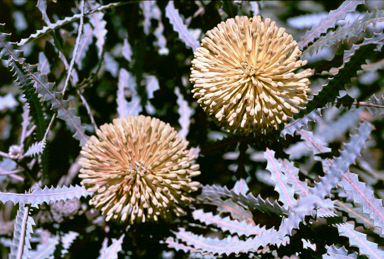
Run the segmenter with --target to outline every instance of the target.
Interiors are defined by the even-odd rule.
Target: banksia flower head
[[[171,210],[178,216],[184,213],[183,207],[194,200],[188,196],[189,192],[197,190],[198,182],[192,182],[190,177],[199,175],[199,164],[193,164],[196,158],[193,154],[193,149],[187,150],[188,142],[183,140],[171,126],[155,118],[140,116],[129,116],[125,119],[114,119],[112,124],[104,124],[96,133],[99,138],[92,136],[82,149],[81,153],[85,158],[80,158],[82,185],[86,186],[88,191],[96,193],[89,203],[100,209],[108,222],[111,218],[119,219],[123,222],[129,220],[131,224],[137,221],[156,220],[160,217],[166,218]]]
[[[225,130],[247,136],[251,131],[258,134],[265,134],[278,127],[279,123],[284,123],[306,105],[309,82],[308,78],[312,73],[310,69],[295,74],[293,71],[305,65],[306,61],[297,60],[301,53],[291,35],[286,33],[284,28],[279,28],[268,18],[262,23],[260,15],[249,19],[245,16],[236,16],[235,20],[231,18],[206,33],[201,45],[194,54],[195,58],[192,62],[192,71],[190,80],[194,85],[193,93],[204,110],[210,115],[214,115],[215,122]]]

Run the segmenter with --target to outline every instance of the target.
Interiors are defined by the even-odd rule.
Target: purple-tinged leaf
[[[284,208],[287,209],[292,208],[297,202],[294,197],[294,191],[293,187],[288,185],[288,180],[287,176],[283,174],[281,169],[281,165],[275,158],[275,152],[267,148],[265,153],[264,151],[264,156],[267,160],[267,165],[266,169],[271,172],[271,180],[275,182],[275,186],[274,190],[278,193],[280,198],[279,200],[284,204]]]
[[[174,91],[177,96],[178,111],[179,115],[180,116],[178,121],[181,128],[178,133],[185,141],[189,131],[190,121],[191,116],[195,113],[193,109],[189,107],[188,102],[184,100],[183,96],[180,92],[180,89],[176,86]]]
[[[362,111],[362,107],[352,112],[348,111],[337,119],[337,120],[321,130],[316,131],[314,135],[316,138],[320,138],[326,142],[328,143],[332,142],[337,138],[341,136],[349,129],[356,126],[355,125],[359,122],[361,118],[360,116]]]
[[[0,111],[4,111],[8,109],[9,109],[13,110],[18,104],[18,103],[14,97],[12,93],[8,93],[4,96],[0,96]]]
[[[377,228],[375,228],[372,220],[369,215],[364,213],[362,207],[354,207],[352,204],[348,203],[344,203],[340,201],[336,201],[335,205],[337,209],[343,211],[347,213],[349,217],[355,219],[356,223],[363,224],[365,228],[367,228],[371,229],[376,233],[381,234],[381,229]]]
[[[157,78],[158,77],[150,75],[152,76],[145,76],[146,84],[146,89],[147,97],[148,99],[145,107],[147,112],[151,115],[155,114],[156,113],[156,109],[154,108],[150,102],[150,99],[154,98],[154,92],[158,90],[160,87],[159,88],[159,83]]]
[[[39,55],[38,71],[39,71],[43,74],[47,74],[51,72],[50,70],[50,66],[47,58],[44,53],[45,52],[40,52]]]
[[[168,237],[165,243],[167,243],[169,248],[173,248],[177,251],[181,250],[185,253],[191,252],[192,253],[199,253],[199,258],[211,258],[213,259],[217,257],[215,257],[211,255],[202,255],[200,250],[197,249],[191,246],[188,246],[180,243],[176,241],[175,240],[173,237]]]
[[[57,29],[65,25],[66,24],[73,22],[81,18],[81,14],[74,14],[73,16],[67,17],[62,20],[60,20],[47,26],[44,26],[43,29],[39,30],[35,33],[30,35],[27,39],[23,39],[16,45],[21,46],[22,46],[45,35],[52,31],[53,30]],[[112,3],[94,8],[94,9],[85,13],[84,16],[86,16],[94,14],[101,11],[121,5],[126,3],[118,2],[120,3]]]
[[[122,234],[119,239],[112,238],[112,244],[106,248],[104,255],[99,256],[98,259],[116,259],[118,258],[118,254],[122,249],[122,244],[125,234]]]
[[[44,0],[38,0],[37,6],[40,11],[42,14],[42,19],[46,22],[49,26],[50,22],[49,18],[46,12],[47,6],[46,2],[48,1]]]
[[[313,249],[311,250],[316,251],[316,244],[314,244],[310,241],[302,238],[303,246],[304,249]]]
[[[143,109],[143,108],[141,104],[141,97],[136,94],[136,95],[133,96],[130,102],[129,101],[127,105],[128,115],[134,116],[138,116]]]
[[[59,244],[59,237],[53,236],[55,237],[50,237],[43,243],[38,244],[36,250],[31,250],[30,253],[32,258],[35,259],[39,259],[52,258],[52,257],[57,245]]]
[[[337,225],[338,230],[340,235],[344,236],[349,238],[349,244],[352,246],[358,247],[360,251],[360,255],[365,255],[369,258],[373,258],[380,259],[384,258],[384,251],[379,249],[377,244],[369,241],[368,242],[366,234],[364,234],[354,230],[354,226],[351,224],[345,223],[347,224],[341,224]]]
[[[85,25],[84,23],[83,33],[80,40],[80,44],[78,50],[78,52],[76,56],[75,62],[80,70],[82,69],[82,62],[85,57],[90,45],[92,42],[93,29],[92,28],[87,22]]]
[[[326,143],[320,138],[314,137],[312,131],[300,130],[299,133],[301,135],[301,139],[305,141],[307,147],[311,150],[312,150],[314,155],[330,152],[331,150],[330,148],[326,147],[327,143]]]
[[[233,189],[233,191],[237,194],[243,193],[241,194],[246,195],[247,195],[248,191],[249,193],[249,188],[245,180],[241,178],[240,180],[236,181],[235,185]]]
[[[128,71],[123,68],[121,68],[119,72],[119,76],[118,87],[116,102],[117,100],[117,109],[119,117],[120,118],[126,118],[128,114],[129,109],[128,108],[128,103],[126,100],[125,95],[125,91],[128,87],[129,74]]]
[[[358,254],[355,252],[348,254],[348,250],[344,247],[338,248],[334,247],[336,246],[334,245],[330,246],[326,246],[327,250],[327,254],[323,254],[323,259],[353,259],[357,258]]]
[[[239,240],[238,236],[229,236],[221,240],[217,238],[211,239],[213,238],[197,235],[182,228],[179,228],[179,232],[175,232],[176,238],[181,240],[187,244],[187,246],[193,246],[196,250],[201,251],[204,253],[208,253],[218,255],[229,255],[233,253],[237,255],[241,253],[258,252],[258,247],[264,247],[270,244],[275,244],[279,245],[284,244],[289,241],[282,236],[274,229],[269,229],[263,232],[261,235],[254,238],[249,238],[245,241]],[[282,242],[280,238],[284,240]]]
[[[287,25],[293,28],[298,29],[308,29],[319,24],[320,20],[328,15],[328,13],[326,12],[321,12],[319,13],[311,13],[289,18],[287,20]]]
[[[293,136],[294,133],[304,127],[308,125],[308,122],[312,121],[316,121],[317,116],[318,117],[321,117],[321,108],[319,108],[312,111],[308,114],[306,115],[302,118],[294,120],[285,126],[285,128],[280,132],[280,136],[284,138],[286,134]]]
[[[352,37],[359,37],[360,33],[364,32],[368,25],[372,24],[375,26],[377,22],[380,22],[384,20],[384,10],[379,10],[375,9],[371,12],[366,14],[361,18],[355,20],[352,24],[348,23],[343,26],[338,27],[335,31],[330,32],[324,36],[321,37],[317,40],[305,50],[302,53],[301,57],[308,55],[312,56],[312,55],[320,50],[325,47],[330,47],[344,41],[348,41]],[[348,4],[348,1],[343,2]]]
[[[145,77],[146,83],[146,90],[148,99],[152,99],[154,96],[154,94],[153,93],[159,89],[159,84],[158,80],[156,76],[150,75]]]
[[[247,206],[251,209],[257,208],[259,210],[263,212],[269,213],[273,213],[279,215],[288,214],[287,210],[281,206],[275,201],[272,204],[268,199],[264,199],[259,195],[256,199],[251,192],[246,195],[241,194],[243,193],[237,193],[233,190],[228,190],[228,187],[223,187],[216,185],[211,186],[207,185],[202,187],[202,193],[197,198],[201,200],[208,199],[217,199],[221,197],[231,198],[235,203],[240,204]]]
[[[143,1],[139,3],[139,5],[142,10],[144,18],[144,20],[142,24],[144,29],[144,33],[147,35],[149,34],[151,25],[151,19],[153,18],[159,21],[161,20],[161,12],[157,5],[156,6],[156,1]]]
[[[167,41],[163,34],[164,28],[164,26],[160,19],[158,22],[158,26],[153,33],[157,40],[152,44],[156,47],[159,47],[158,53],[161,55],[166,55],[169,53],[169,49],[166,47],[167,43]]]
[[[0,201],[3,203],[11,201],[15,204],[19,203],[26,204],[42,204],[43,202],[48,203],[51,201],[57,201],[71,199],[75,197],[78,198],[85,197],[93,193],[86,191],[85,187],[76,185],[75,186],[63,187],[51,188],[45,187],[43,190],[39,187],[31,193],[20,194],[18,193],[10,193],[0,192]]]
[[[220,228],[224,231],[228,231],[232,234],[235,234],[239,236],[245,235],[246,236],[255,235],[259,235],[266,230],[264,227],[255,226],[244,221],[231,220],[229,217],[221,218],[220,215],[213,215],[212,212],[205,213],[202,209],[191,212],[194,219],[199,221],[207,225],[211,225],[211,224],[215,225]]]
[[[188,31],[187,27],[183,22],[177,9],[175,9],[173,1],[169,1],[166,7],[166,15],[170,22],[173,26],[174,32],[175,30],[178,34],[180,39],[189,47],[195,52],[196,48],[200,46],[199,42],[195,39],[193,37],[189,31]]]
[[[118,74],[119,69],[119,65],[117,61],[107,52],[105,52],[103,62],[104,60],[104,66],[107,71],[110,72],[113,77],[116,78]]]
[[[318,195],[322,197],[329,195],[331,189],[337,187],[337,183],[342,179],[342,175],[348,170],[349,166],[353,163],[363,147],[371,132],[373,128],[373,125],[366,121],[358,128],[358,134],[351,137],[351,140],[349,144],[345,144],[345,149],[340,152],[340,156],[333,161],[332,160],[328,160],[331,166],[329,170],[324,177],[320,177],[320,182],[316,183],[314,188],[311,188],[313,193]]]
[[[93,34],[95,37],[97,41],[96,40],[96,44],[98,51],[98,55],[100,59],[103,51],[103,49],[107,32],[106,27],[106,22],[107,21],[103,20],[104,14],[105,13],[99,12],[97,13],[95,13],[90,16],[90,23],[92,24],[93,28]]]
[[[358,180],[358,175],[350,173],[345,173],[342,177],[341,185],[348,195],[353,197],[353,202],[362,206],[363,213],[368,214],[372,220],[375,227],[381,228],[381,232],[380,235],[383,236],[384,234],[384,210],[383,203],[381,199],[376,199],[372,190],[366,188],[366,184]]]
[[[124,42],[122,50],[122,54],[125,59],[130,62],[132,62],[132,58],[133,52],[131,47],[129,43],[127,38],[124,38]]]
[[[294,163],[285,159],[283,160],[279,160],[282,166],[281,169],[284,173],[287,178],[287,183],[291,185],[294,190],[295,193],[302,195],[307,195],[309,192],[307,182],[304,182],[299,179],[299,169],[294,166]]]
[[[35,225],[33,218],[29,216],[29,207],[24,205],[25,204],[20,204],[19,209],[16,216],[15,223],[13,238],[13,243],[11,246],[11,252],[8,258],[12,259],[31,258],[29,253],[31,246],[30,244],[31,234],[33,231],[32,226]]]
[[[384,115],[384,98],[382,95],[380,98],[376,98],[375,94],[369,98],[369,102],[373,104],[372,106],[368,106],[367,109],[371,114],[375,116],[377,114],[381,116]],[[373,106],[376,105],[377,107]]]
[[[251,212],[238,204],[234,202],[230,199],[223,200],[219,199],[214,199],[210,200],[205,200],[200,203],[216,206],[217,206],[217,211],[218,211],[220,215],[224,213],[229,213],[233,219],[236,219],[240,221],[244,221],[250,224],[255,225],[254,221],[253,220],[253,216]]]
[[[347,13],[355,11],[357,6],[365,2],[362,0],[353,0],[351,1],[346,1],[340,5],[338,9],[330,11],[328,16],[322,19],[318,25],[312,27],[312,29],[305,34],[301,42],[298,43],[299,48],[302,49],[317,38],[323,33],[327,32],[328,28],[334,28],[338,20],[344,19]]]
[[[24,157],[27,156],[31,157],[35,156],[39,154],[42,154],[45,148],[46,144],[45,140],[43,139],[42,141],[33,143],[28,149],[26,153],[23,155]]]
[[[28,65],[25,67],[23,67],[26,73],[28,73],[31,78],[35,82],[37,89],[37,93],[43,95],[45,100],[51,103],[53,109],[57,110],[58,117],[66,122],[67,126],[72,130],[76,132],[73,137],[80,140],[80,146],[83,146],[88,139],[88,138],[85,134],[85,127],[81,125],[80,117],[75,116],[75,110],[69,107],[68,101],[62,99],[62,95],[56,92],[50,92],[53,91],[53,84],[48,82],[48,78],[46,74],[41,74],[38,72],[32,73],[33,67]]]
[[[79,234],[79,233],[72,231],[70,231],[62,237],[61,240],[63,248],[61,251],[61,256],[64,257],[68,252],[68,250],[73,242],[77,237]]]

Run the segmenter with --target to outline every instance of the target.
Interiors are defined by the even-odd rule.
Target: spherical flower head
[[[308,77],[312,75],[311,68],[298,73],[292,72],[308,63],[297,58],[302,54],[291,35],[286,33],[284,28],[278,28],[275,22],[267,18],[263,23],[259,15],[249,19],[245,16],[236,16],[235,19],[231,18],[206,33],[201,45],[194,54],[195,58],[192,62],[191,81],[194,85],[193,93],[199,104],[209,115],[213,115],[215,122],[229,132],[237,133],[241,135],[247,135],[251,132],[258,134],[266,134],[277,128],[279,124],[284,123],[306,105],[309,81]]]
[[[183,207],[195,200],[187,194],[197,190],[199,183],[191,181],[190,177],[200,175],[199,165],[194,163],[196,158],[192,150],[187,149],[188,142],[183,140],[171,126],[155,118],[140,116],[129,116],[125,119],[114,119],[112,124],[104,124],[96,133],[99,138],[92,136],[82,149],[81,153],[84,157],[79,162],[82,167],[79,177],[83,178],[81,184],[86,186],[88,191],[96,193],[89,203],[101,209],[103,215],[106,215],[106,221],[112,219],[119,219],[123,222],[128,220],[132,223],[158,220],[158,217],[168,218],[171,210],[178,216],[184,213]]]

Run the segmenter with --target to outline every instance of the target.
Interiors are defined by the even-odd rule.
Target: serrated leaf
[[[348,195],[352,196],[354,204],[360,204],[364,213],[369,215],[372,220],[375,227],[381,228],[381,232],[380,235],[383,236],[384,234],[384,210],[383,203],[381,199],[376,199],[372,190],[366,188],[366,184],[359,181],[358,179],[358,175],[346,172],[348,173],[343,174],[342,178],[341,185]]]
[[[344,67],[338,71],[333,78],[327,84],[323,85],[323,89],[316,95],[314,95],[312,100],[307,103],[306,109],[301,111],[297,116],[298,117],[304,113],[307,113],[319,107],[323,107],[329,102],[333,102],[339,95],[339,90],[345,90],[345,84],[350,83],[351,81],[351,77],[355,76],[358,70],[361,70],[361,65],[365,64],[365,59],[370,57],[374,52],[376,45],[374,44],[367,45],[363,45],[359,47],[349,61],[345,60],[347,63],[343,64]]]
[[[35,33],[30,35],[27,39],[22,39],[18,45],[18,46],[22,46],[45,35],[50,32],[59,28],[65,25],[66,24],[73,22],[81,18],[81,14],[74,14],[73,16],[64,18],[63,20],[58,20],[58,21],[47,26],[43,27],[43,29],[39,30]],[[86,16],[111,8],[124,4],[125,3],[118,2],[120,3],[111,3],[106,5],[100,6],[94,9],[84,13],[84,16]]]
[[[301,130],[299,132],[300,136],[301,134],[301,139],[305,141],[307,147],[312,151],[314,155],[330,152],[332,150],[326,146],[328,144],[320,138],[316,137],[315,138],[313,134],[311,131]]]
[[[253,216],[251,212],[238,204],[233,202],[231,199],[222,200],[220,199],[215,199],[208,201],[204,201],[201,203],[217,206],[217,211],[221,214],[225,213],[229,213],[233,219],[237,219],[240,221],[245,221],[249,223],[254,225]]]
[[[347,41],[352,37],[359,37],[360,33],[364,32],[368,25],[373,24],[374,27],[377,22],[380,22],[384,20],[384,10],[380,10],[374,9],[371,13],[367,13],[360,19],[356,19],[352,24],[348,23],[341,27],[340,27],[334,31],[329,32],[329,33],[315,41],[313,45],[310,45],[307,49],[303,51],[301,57],[308,55],[312,56],[316,52],[325,47],[329,47],[340,42]]]
[[[365,2],[362,0],[354,0],[352,1],[345,1],[335,10],[330,11],[327,17],[321,19],[319,24],[311,28],[303,37],[302,41],[298,43],[299,48],[302,49],[321,35],[321,34],[326,32],[330,28],[334,28],[338,20],[344,19],[348,12],[354,12],[357,6]]]
[[[54,188],[54,187],[49,188],[46,186],[43,190],[39,187],[31,193],[20,194],[16,193],[12,193],[0,192],[0,202],[5,203],[11,200],[15,204],[19,203],[28,204],[41,204],[44,202],[49,204],[50,200],[54,202],[63,200],[64,201],[68,199],[85,197],[93,193],[86,191],[85,187],[76,185],[72,186],[66,187],[68,186]]]
[[[77,65],[78,69],[82,70],[82,62],[85,57],[86,57],[86,52],[88,51],[90,44],[91,46],[92,40],[93,30],[91,26],[87,23],[85,23],[83,29],[83,34],[81,35],[80,42],[78,50],[76,57],[75,62]]]
[[[234,192],[238,194],[242,193],[243,195],[247,195],[248,191],[249,193],[249,188],[245,180],[241,178],[242,179],[237,180],[233,189]]]
[[[38,244],[36,250],[31,250],[30,253],[32,258],[35,259],[47,259],[45,258],[54,259],[53,254],[55,250],[57,245],[59,244],[59,238],[54,236],[55,237],[49,237],[44,244]]]
[[[221,240],[217,238],[213,239],[209,237],[206,237],[192,233],[192,232],[186,231],[182,228],[179,228],[179,232],[175,232],[176,238],[181,240],[187,244],[187,246],[192,246],[199,251],[216,255],[229,255],[233,253],[236,254],[252,252],[256,252],[259,247],[263,247],[269,244],[273,244],[277,239],[277,231],[273,229],[269,229],[263,232],[261,235],[254,238],[249,238],[245,241],[239,240],[238,236],[229,236]]]
[[[42,141],[33,143],[29,148],[25,154],[22,156],[27,156],[31,157],[35,156],[39,154],[42,154],[44,150],[46,145],[46,141],[43,139]]]
[[[40,52],[39,55],[38,71],[39,71],[44,74],[47,74],[51,72],[50,69],[50,65],[48,60],[44,53],[45,52]]]
[[[35,225],[33,219],[29,215],[29,207],[24,205],[25,204],[20,204],[19,209],[16,216],[14,232],[13,237],[13,243],[11,247],[11,252],[9,256],[10,259],[20,259],[24,258],[29,259],[31,258],[29,251],[31,247],[30,242],[31,234],[33,231],[32,226]]]
[[[362,207],[354,207],[352,204],[348,203],[344,203],[340,201],[336,201],[336,208],[343,211],[347,213],[349,217],[355,219],[357,223],[362,224],[363,224],[365,228],[369,228],[373,230],[376,233],[381,234],[381,229],[377,228],[375,228],[372,220],[369,215],[364,213]]]
[[[168,237],[165,243],[167,243],[169,248],[173,248],[177,251],[181,250],[185,253],[191,252],[194,253],[200,253],[200,250],[197,249],[191,246],[188,246],[180,243],[172,237]],[[200,254],[198,255],[202,257],[200,258],[205,258],[204,255]],[[217,258],[212,256],[210,257],[212,258]],[[207,257],[207,258],[211,258],[209,257]],[[208,256],[210,255],[205,255]]]
[[[178,121],[181,128],[178,132],[179,136],[180,136],[185,140],[187,136],[189,131],[190,121],[191,116],[194,114],[194,109],[190,108],[187,101],[184,99],[182,94],[180,93],[180,89],[176,86],[174,91],[177,96],[177,100],[178,108],[177,110],[180,116]]]
[[[265,153],[264,151],[264,156],[267,161],[267,165],[266,169],[271,172],[271,179],[276,184],[274,189],[279,195],[279,200],[284,204],[284,208],[287,209],[291,208],[296,205],[296,201],[294,197],[294,191],[293,187],[288,185],[288,181],[287,176],[283,174],[281,169],[282,165],[275,159],[275,152],[267,148]]]
[[[272,204],[267,197],[265,200],[259,195],[256,199],[251,192],[246,195],[241,194],[243,193],[237,193],[233,190],[228,190],[228,187],[223,187],[216,185],[208,186],[210,185],[206,185],[202,187],[202,192],[197,198],[202,200],[207,199],[216,199],[221,197],[230,198],[236,203],[241,205],[247,206],[251,209],[257,208],[259,210],[263,212],[269,213],[273,213],[279,215],[288,214],[287,210],[281,206],[275,201]]]
[[[103,52],[103,49],[107,32],[106,27],[106,22],[103,18],[105,13],[99,12],[95,13],[93,13],[90,17],[90,23],[92,24],[94,31],[93,29],[93,34],[97,41],[96,40],[96,44],[98,51],[98,55],[99,59],[100,59]],[[96,6],[96,8],[100,7],[101,6]]]
[[[218,215],[213,215],[212,212],[205,213],[202,209],[191,212],[194,219],[199,221],[207,225],[213,224],[220,228],[224,231],[228,231],[232,234],[235,234],[240,236],[244,235],[246,236],[255,235],[259,235],[265,231],[265,227],[255,226],[244,221],[231,220],[228,216],[223,218]]]
[[[349,242],[351,246],[354,246],[359,248],[360,252],[361,255],[365,255],[369,257],[370,258],[375,258],[379,259],[384,258],[384,251],[383,251],[379,249],[377,244],[372,242],[368,241],[366,235],[357,231],[354,230],[354,226],[351,224],[345,223],[347,224],[338,224],[337,227],[340,235],[349,238]]]
[[[293,162],[287,161],[289,160],[284,159],[279,161],[282,165],[281,170],[283,171],[287,178],[287,183],[291,185],[295,193],[302,195],[307,195],[309,192],[307,182],[304,182],[299,179],[299,169],[294,166]]]
[[[353,127],[355,127],[360,120],[360,116],[363,108],[359,108],[352,112],[353,111],[348,111],[346,112],[335,121],[327,125],[326,127],[316,131],[317,132],[313,135],[317,138],[320,138],[326,142],[328,143],[332,142],[337,138],[341,136],[349,129]]]
[[[316,121],[316,118],[322,116],[321,114],[321,110],[322,109],[318,108],[305,115],[301,118],[294,120],[293,120],[288,124],[285,127],[280,133],[280,136],[284,138],[287,134],[291,136],[293,136],[295,132],[308,125],[308,123],[312,121]]]
[[[344,247],[336,248],[335,245],[331,245],[333,246],[326,246],[327,250],[327,254],[325,254],[324,253],[323,258],[328,259],[352,259],[357,258],[358,254],[355,252],[348,254],[348,250]]]
[[[112,238],[112,243],[111,245],[107,247],[104,254],[99,256],[98,259],[116,259],[118,258],[118,254],[122,249],[121,245],[123,241],[125,234],[124,234],[118,239]]]
[[[62,237],[61,240],[63,248],[63,250],[61,250],[61,255],[63,256],[67,254],[68,252],[68,250],[73,242],[77,237],[79,234],[79,233],[72,231],[70,231]]]
[[[370,101],[368,102],[374,105],[377,105],[377,107],[373,106],[368,106],[367,109],[371,114],[375,116],[377,114],[381,116],[384,115],[384,98],[382,95],[380,98],[376,98],[375,94],[371,96],[368,101]]]
[[[332,161],[333,160],[328,160],[331,166],[329,170],[324,177],[319,177],[321,182],[316,182],[314,188],[312,188],[312,192],[322,197],[329,195],[331,189],[337,187],[337,183],[342,179],[342,175],[348,170],[349,166],[353,163],[363,147],[371,132],[373,128],[373,125],[366,121],[358,128],[358,134],[351,137],[350,143],[345,145],[345,149],[340,152],[340,156]]]
[[[169,1],[166,7],[166,16],[170,21],[170,22],[173,26],[174,32],[175,30],[178,34],[180,39],[189,47],[195,52],[196,48],[200,46],[199,42],[193,38],[187,27],[183,22],[177,9],[175,9],[173,1]]]
[[[29,74],[34,82],[36,82],[37,92],[38,93],[44,96],[44,100],[48,101],[52,104],[52,108],[56,110],[59,118],[65,121],[67,126],[73,131],[75,131],[74,138],[80,140],[80,146],[83,146],[88,139],[88,138],[85,134],[85,127],[81,125],[80,117],[75,116],[75,110],[69,107],[68,101],[62,99],[62,94],[55,92],[51,92],[53,89],[53,84],[48,82],[47,75],[41,74],[38,72],[32,73],[32,67],[28,66],[25,68],[25,72]]]

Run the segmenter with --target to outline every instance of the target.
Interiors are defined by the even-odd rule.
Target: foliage
[[[384,218],[383,151],[384,78],[381,72],[384,67],[383,43],[384,4],[379,1],[246,1],[125,1],[89,0],[63,1],[39,0],[37,4],[33,1],[0,1],[0,60],[0,254],[1,258],[211,258],[219,257],[270,258],[384,258]],[[286,125],[266,136],[240,136],[222,131],[198,105],[191,92],[193,87],[189,80],[193,52],[199,47],[205,33],[221,22],[238,15],[258,15],[275,21],[293,36],[308,63],[305,67],[313,70],[310,99],[305,107]],[[195,178],[201,185],[185,215],[166,221],[132,224],[106,221],[99,211],[88,204],[92,194],[78,184],[80,149],[99,127],[115,118],[140,114],[156,117],[176,128],[198,157],[201,175]]]

